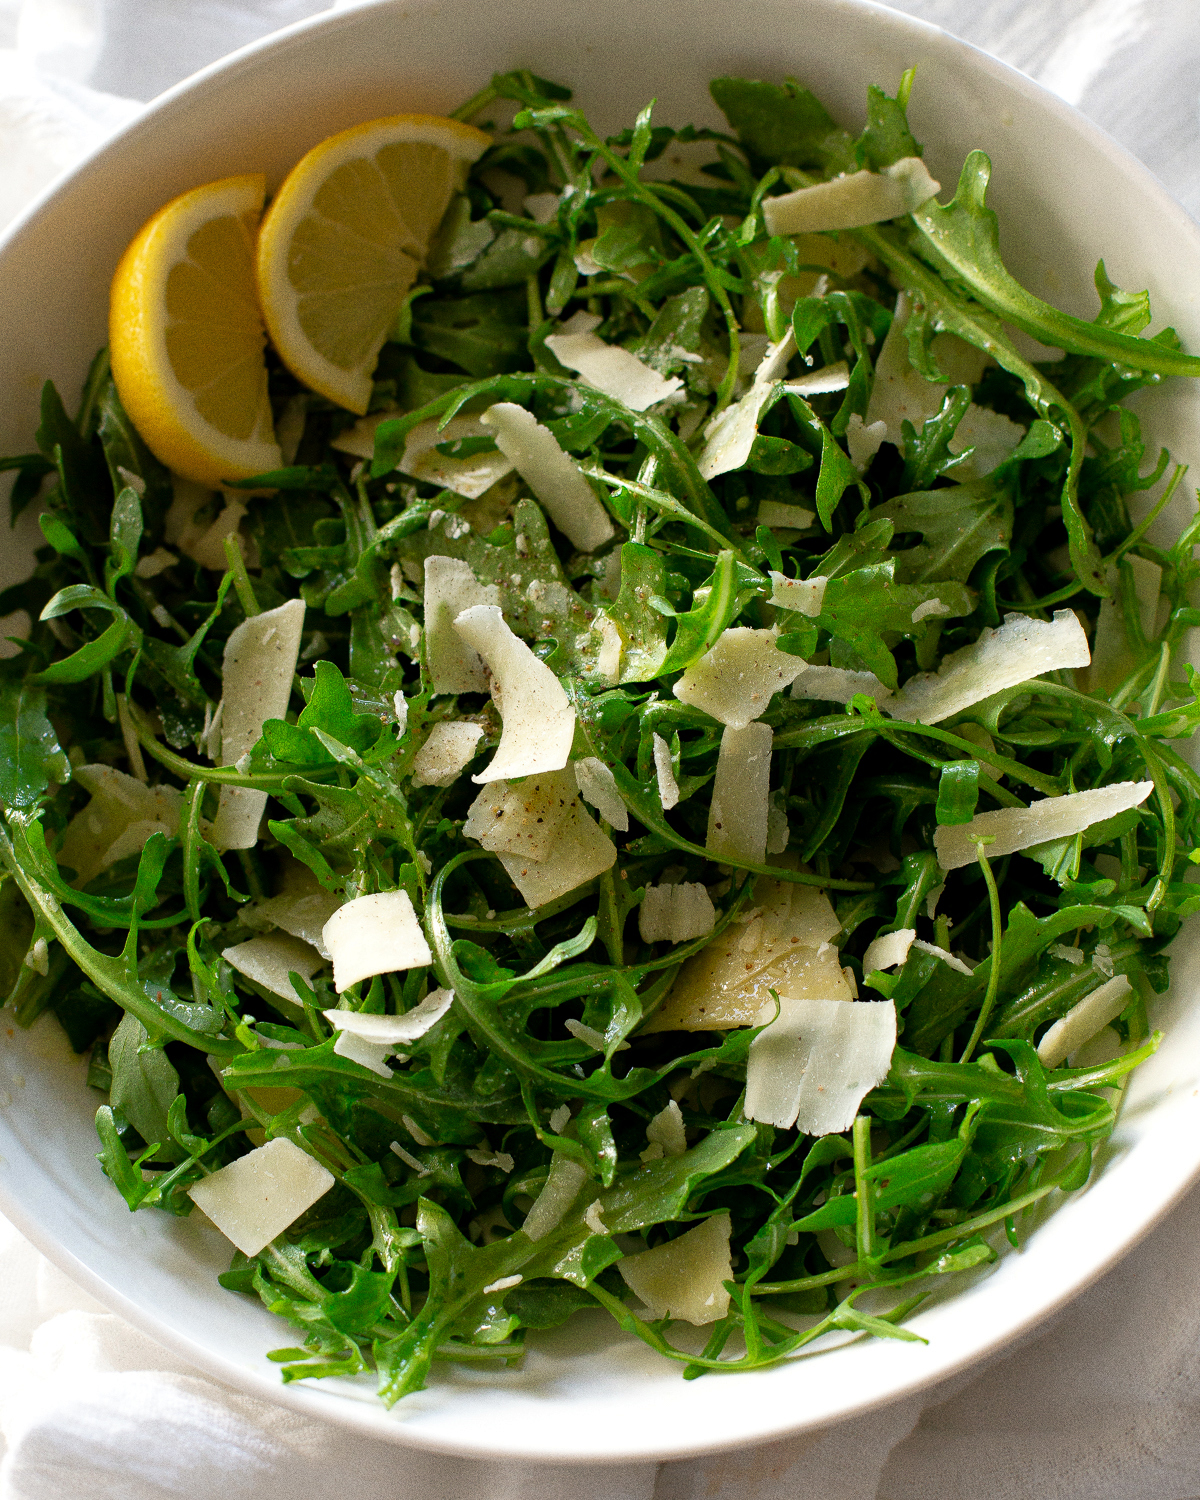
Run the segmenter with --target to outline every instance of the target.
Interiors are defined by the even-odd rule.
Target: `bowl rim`
[[[1093,1243],[1079,1246],[1082,1268],[1069,1284],[1031,1303],[1006,1327],[948,1357],[932,1352],[932,1364],[885,1391],[863,1396],[832,1416],[778,1415],[739,1435],[671,1441],[669,1437],[653,1445],[562,1454],[532,1451],[444,1438],[397,1421],[381,1420],[378,1405],[350,1400],[316,1382],[287,1384],[208,1349],[103,1278],[57,1239],[0,1175],[0,1211],[35,1248],[81,1288],[162,1346],[182,1356],[214,1380],[306,1416],[359,1431],[362,1435],[417,1450],[479,1460],[524,1461],[549,1466],[648,1463],[714,1454],[830,1428],[923,1393],[969,1369],[978,1374],[1094,1284],[1147,1237],[1200,1178],[1200,1152],[1191,1167],[1176,1178],[1169,1191],[1148,1193],[1116,1239],[1097,1252]],[[269,33],[203,67],[147,102],[140,111],[42,189],[0,233],[0,256],[34,224],[56,198],[78,180],[102,168],[102,159],[112,146],[136,137],[216,81],[227,82],[256,67],[266,53],[282,54],[314,33],[332,33],[365,23],[372,13],[393,10],[415,12],[471,4],[474,0],[352,0]],[[861,12],[875,17],[879,25],[905,32],[946,56],[968,59],[971,67],[1003,84],[1015,98],[1029,102],[1106,155],[1153,199],[1157,212],[1200,245],[1200,226],[1144,162],[1081,111],[1016,68],[935,23],[892,8],[880,0],[808,0],[824,9]],[[768,1377],[778,1366],[752,1375]],[[764,1418],[770,1403],[758,1403]],[[754,0],[738,0],[749,9]]]

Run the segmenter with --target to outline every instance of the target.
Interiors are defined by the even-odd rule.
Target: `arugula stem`
[[[976,839],[977,856],[987,887],[992,929],[992,945],[987,988],[984,999],[968,1042],[959,1060],[962,1064],[969,1061],[984,1031],[997,997],[1001,970],[1001,949],[1003,933],[1003,919],[997,885],[984,847],[995,840],[981,837]]]

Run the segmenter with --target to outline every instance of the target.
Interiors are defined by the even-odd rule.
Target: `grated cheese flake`
[[[354,1062],[385,1078],[390,1078],[394,1071],[384,1060],[396,1049],[391,1044],[372,1042],[349,1030],[338,1032],[334,1045],[335,1054]]]
[[[454,628],[465,643],[478,652],[487,665],[492,678],[492,692],[504,724],[496,754],[486,768],[471,778],[478,784],[515,776],[528,776],[562,769],[568,762],[575,726],[575,711],[557,677],[507,625],[497,605],[475,605],[455,618]]]
[[[666,1157],[682,1157],[687,1149],[686,1133],[680,1106],[673,1098],[664,1108],[649,1121],[646,1127],[646,1136],[649,1143],[659,1145]]]
[[[108,765],[86,764],[72,769],[72,779],[90,793],[90,801],[69,821],[56,855],[57,862],[75,869],[74,886],[82,888],[119,859],[140,852],[153,833],[161,832],[174,837],[178,830],[182,807],[182,792],[165,784],[151,786]]]
[[[500,861],[529,908],[545,905],[599,876],[615,864],[617,856],[616,846],[586,812],[577,796],[573,796],[562,821],[555,833],[551,851],[545,859],[535,860],[524,855],[499,853]]]
[[[839,1132],[850,1127],[866,1093],[886,1078],[896,1040],[896,1012],[893,1002],[847,1002],[825,999],[793,1000],[780,993],[780,1014],[751,1043],[747,1062],[746,1117],[815,1136]]]
[[[547,860],[553,851],[556,835],[576,798],[576,786],[571,767],[563,770],[529,778],[512,785],[504,781],[492,782],[481,791],[472,803],[463,826],[464,835],[479,841],[483,848],[498,854],[512,854],[539,861]]]
[[[757,515],[758,524],[776,528],[803,530],[811,526],[816,517],[812,509],[788,503],[764,500],[760,502]]]
[[[580,794],[614,830],[625,832],[629,829],[628,811],[620,795],[611,769],[602,761],[595,757],[588,757],[573,763]]]
[[[343,903],[342,897],[319,887],[315,890],[287,891],[260,901],[248,903],[242,910],[242,920],[251,927],[276,927],[310,945],[327,961],[332,957],[325,947],[322,934],[325,925]]]
[[[775,693],[785,688],[808,667],[806,662],[779,649],[774,631],[741,627],[726,628],[711,649],[685,671],[672,688],[675,696],[690,706],[701,709],[728,726],[743,729],[766,712]]]
[[[889,711],[894,695],[873,673],[826,666],[809,666],[793,683],[791,693],[792,697],[848,704],[855,695],[862,694],[872,697],[880,709]]]
[[[352,985],[374,976],[432,964],[432,955],[407,891],[398,890],[361,896],[340,907],[323,929],[324,941],[333,959],[335,988],[339,994]]]
[[[943,948],[920,939],[915,939],[911,946],[935,957],[957,971],[969,977],[974,973],[973,969],[960,959]]]
[[[1094,824],[1141,805],[1155,788],[1152,781],[1124,781],[1109,786],[1040,800],[1025,808],[1004,808],[976,815],[968,824],[938,826],[934,836],[935,853],[942,868],[949,871],[972,863],[977,859],[974,839],[989,836],[995,840],[984,849],[989,859],[1031,848],[1038,844],[1075,835]]]
[[[215,1171],[188,1189],[189,1196],[213,1223],[244,1255],[255,1256],[314,1204],[335,1184],[333,1175],[289,1139],[277,1138]]]

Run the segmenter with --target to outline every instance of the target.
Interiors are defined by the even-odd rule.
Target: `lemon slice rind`
[[[491,137],[473,127],[436,115],[404,114],[366,122],[328,138],[308,152],[286,178],[264,218],[258,239],[257,266],[259,296],[268,332],[284,364],[310,388],[361,416],[368,408],[375,364],[392,322],[418,272],[428,244],[454,192],[462,189],[468,168],[491,143]],[[397,147],[432,147],[424,193],[411,199],[407,218],[380,162],[382,154]]]
[[[265,177],[251,173],[211,183],[182,194],[159,210],[142,228],[123,254],[113,278],[109,318],[110,352],[114,382],[131,421],[157,457],[179,475],[211,487],[280,467],[281,455],[274,437],[262,351],[264,341],[261,315],[253,302],[253,240],[265,193]],[[224,333],[227,347],[193,329],[193,367],[211,365],[191,387],[181,380],[169,344],[178,341],[179,328],[168,311],[168,288],[173,274],[191,276],[207,294],[201,302],[224,304],[218,333]],[[244,242],[243,287],[220,288],[209,268],[195,262],[188,253],[195,236],[235,232],[217,221],[236,220],[238,238]],[[236,370],[237,388],[252,391],[251,401],[239,403],[238,423],[248,434],[238,437],[208,421],[202,408],[215,402],[220,380]]]

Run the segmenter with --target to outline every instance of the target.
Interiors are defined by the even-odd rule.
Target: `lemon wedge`
[[[288,175],[264,218],[258,240],[257,267],[260,300],[269,334],[284,364],[309,387],[351,411],[364,415],[371,396],[371,378],[383,341],[417,275],[428,246],[454,194],[463,188],[468,168],[492,142],[490,136],[470,126],[436,115],[404,114],[368,122],[339,133],[312,149]]]
[[[154,454],[180,476],[210,486],[280,467],[281,455],[274,434],[263,353],[265,334],[254,281],[254,243],[265,193],[265,177],[253,174],[224,179],[192,190],[172,200],[146,223],[122,256],[111,285],[109,334],[112,374],[126,412]]]

